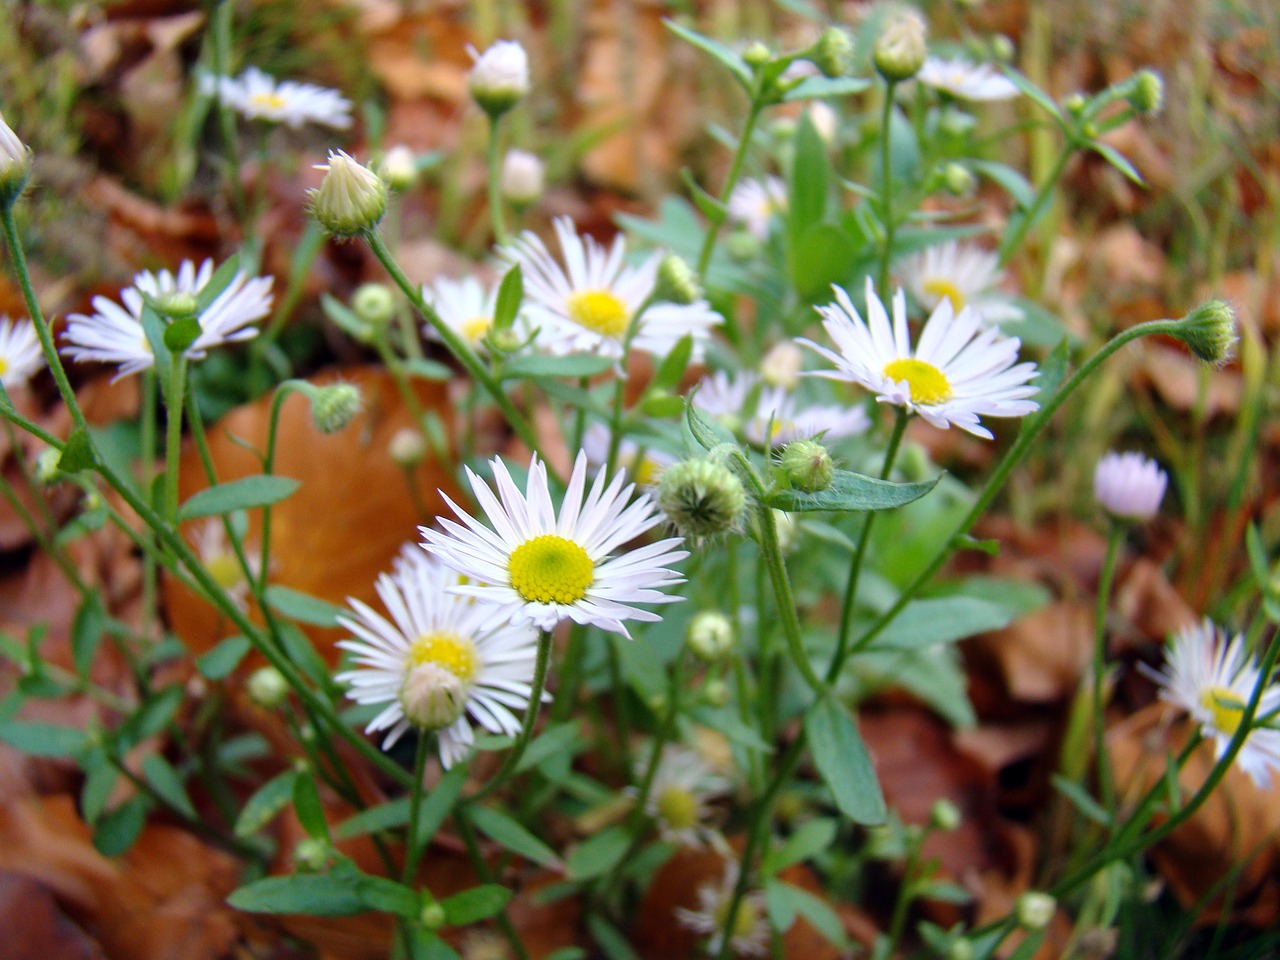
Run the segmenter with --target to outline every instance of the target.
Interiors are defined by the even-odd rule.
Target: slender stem
[[[1006,265],[1012,255],[1020,246],[1023,239],[1041,215],[1042,209],[1063,174],[1070,159],[1076,149],[1076,140],[1068,138],[1047,178],[1040,186],[1025,214],[1015,220],[1000,244],[999,259],[1001,267]]]
[[[218,110],[225,160],[232,189],[233,200],[241,223],[248,224],[248,203],[241,178],[235,113],[232,107],[221,94],[221,89],[215,89],[214,98]],[[213,73],[219,78],[229,75],[229,56],[231,47],[234,9],[231,0],[220,0],[212,16],[213,60]]]
[[[609,432],[609,444],[606,461],[605,472],[606,477],[612,476],[616,466],[621,439],[625,383],[630,354],[634,338],[639,331],[643,314],[654,303],[654,294],[652,290],[632,314],[623,338],[622,351],[619,361],[619,372],[614,382],[614,395],[610,413]]]
[[[878,511],[868,511],[864,518],[862,528],[851,565],[843,602],[837,647],[826,676],[826,681],[829,685],[835,682],[846,658],[858,585],[873,522]],[[880,478],[887,479],[891,473],[909,418],[909,412],[904,408],[898,408],[894,426],[884,458]]]
[[[1112,520],[1106,554],[1099,583],[1095,619],[1095,638],[1093,666],[1092,713],[1093,718],[1095,757],[1099,790],[1108,813],[1113,813],[1115,801],[1114,789],[1107,760],[1105,738],[1105,707],[1104,688],[1107,654],[1106,623],[1110,597],[1120,545],[1124,535],[1124,526]]]
[[[181,440],[184,404],[183,397],[186,381],[186,356],[180,353],[172,356],[169,386],[166,397],[167,426],[166,437],[164,516],[169,523],[177,525],[179,491],[179,476],[181,453]]]
[[[912,889],[920,855],[920,841],[909,841],[910,844],[904,866],[902,879],[894,907],[889,928],[886,935],[888,947],[881,954],[885,957],[892,957],[903,932],[911,903],[914,899]]]
[[[577,701],[577,693],[586,647],[585,643],[586,629],[582,624],[573,623],[570,628],[554,700],[549,716],[553,722],[563,721],[571,714]]]
[[[454,820],[471,862],[481,883],[492,883],[494,878],[483,856],[467,811],[461,806],[454,810]],[[510,918],[507,910],[504,906],[498,915],[499,927],[519,960],[529,960],[529,954]]]
[[[756,123],[764,106],[758,82],[743,129],[735,151],[729,172],[718,199],[720,206],[724,208],[740,176]],[[698,276],[705,278],[716,239],[723,221],[723,217],[710,223],[698,256],[697,267]]]
[[[423,796],[423,783],[429,744],[432,738],[426,731],[419,731],[418,741],[415,756],[413,782],[411,786],[409,816],[406,839],[404,864],[401,883],[409,887],[416,871],[421,852],[417,830],[420,810]]]
[[[490,114],[489,137],[487,148],[487,173],[489,206],[495,241],[500,246],[505,246],[509,239],[505,224],[503,201],[501,191],[500,134],[501,115]]]
[[[881,188],[880,192],[881,214],[884,231],[884,243],[881,256],[878,284],[882,297],[887,295],[889,284],[894,238],[895,226],[892,209],[892,161],[890,129],[896,84],[895,80],[887,80],[882,110],[880,136],[881,154]]]
[[[154,367],[143,371],[141,398],[141,464],[140,487],[145,491],[149,491],[155,472],[158,401],[158,386]],[[158,569],[154,554],[148,550],[143,556],[143,603],[141,632],[144,639],[152,639],[158,615]]]

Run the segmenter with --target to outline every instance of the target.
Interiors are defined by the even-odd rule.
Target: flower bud
[[[695,538],[713,536],[739,528],[747,503],[745,491],[738,476],[726,465],[705,458],[678,462],[664,470],[658,485],[658,505],[682,535]]]
[[[795,341],[785,340],[776,344],[769,350],[761,361],[759,370],[761,377],[767,385],[791,391],[798,385],[800,372],[803,365],[803,353]]]
[[[965,938],[961,938],[954,941],[947,947],[946,960],[973,960],[975,953],[973,945],[971,941]]]
[[[515,207],[526,207],[538,200],[543,193],[544,185],[544,166],[538,156],[530,152],[513,148],[505,154],[501,172],[500,186],[503,197]]]
[[[330,151],[327,164],[315,166],[327,172],[319,188],[310,191],[311,211],[328,233],[337,238],[355,237],[375,227],[385,214],[388,198],[386,186],[378,176],[343,151]]]
[[[1064,99],[1062,104],[1065,110],[1073,116],[1080,116],[1088,106],[1088,100],[1081,92],[1076,92],[1069,95]]]
[[[1159,113],[1163,104],[1164,86],[1161,76],[1153,70],[1143,69],[1130,78],[1127,99],[1134,110],[1143,115],[1153,115]]]
[[[14,203],[23,190],[30,172],[31,164],[31,151],[17,136],[0,115],[0,204],[7,208]]]
[[[780,460],[783,471],[791,485],[800,490],[811,493],[827,489],[831,485],[834,475],[834,465],[829,452],[822,444],[815,440],[807,439],[791,442],[784,447]]]
[[[1008,63],[1012,61],[1016,53],[1015,45],[1009,37],[1003,34],[996,34],[990,38],[990,50],[992,58],[996,61]]]
[[[772,59],[772,55],[768,47],[762,41],[755,41],[742,51],[742,59],[752,68],[762,67]]]
[[[378,173],[389,188],[394,191],[401,192],[411,189],[417,183],[418,173],[415,153],[408,146],[401,144],[388,149],[378,165]]]
[[[289,691],[288,683],[279,670],[271,666],[265,666],[252,673],[246,683],[246,690],[251,700],[259,706],[269,709],[279,707],[285,700]]]
[[[674,254],[666,254],[659,263],[655,287],[655,295],[658,299],[685,306],[695,303],[702,297],[702,291],[695,273],[685,260]]]
[[[170,292],[161,294],[153,299],[154,308],[156,312],[173,320],[185,319],[197,315],[198,303],[196,294],[179,290],[175,290]]]
[[[1136,452],[1119,453],[1112,451],[1100,458],[1094,472],[1094,498],[1109,514],[1120,520],[1139,522],[1148,520],[1156,515],[1167,488],[1168,476],[1154,461]]]
[[[385,284],[370,282],[362,285],[356,290],[351,302],[352,309],[359,319],[374,327],[380,327],[388,323],[395,314],[395,299],[393,293]]]
[[[408,427],[397,430],[391,437],[388,446],[388,453],[393,462],[403,468],[413,467],[424,460],[426,449],[426,443],[422,433],[415,429]]]
[[[312,873],[323,871],[329,864],[335,851],[331,844],[322,838],[308,837],[297,844],[293,852],[293,860],[300,871]]]
[[[515,41],[501,40],[494,43],[481,55],[472,47],[469,52],[475,62],[468,76],[468,85],[472,98],[491,118],[497,118],[515,106],[531,89],[528,58],[522,45]]]
[[[876,69],[887,81],[894,83],[907,80],[915,76],[924,64],[927,55],[926,32],[924,21],[913,11],[903,11],[891,17],[876,41],[873,51],[873,62]]]
[[[313,423],[321,433],[330,434],[345,428],[362,408],[362,399],[358,388],[350,384],[340,383],[324,387],[314,388],[309,393]]]
[[[426,662],[414,667],[405,678],[399,699],[406,718],[411,723],[425,730],[439,730],[451,725],[461,716],[466,702],[466,688],[463,680],[450,670],[436,663]]]
[[[501,329],[493,330],[488,334],[488,344],[497,352],[503,354],[511,354],[525,345],[525,338],[516,330],[510,327],[506,327]]]
[[[961,821],[961,812],[952,801],[946,798],[940,798],[931,806],[929,822],[932,827],[943,832],[950,832],[958,828]]]
[[[832,26],[825,29],[811,50],[808,58],[827,78],[835,78],[850,75],[853,67],[853,44],[848,34],[842,29]]]
[[[727,658],[733,651],[735,644],[733,625],[726,616],[718,611],[710,610],[700,612],[692,618],[686,631],[686,641],[691,651],[700,659],[707,663],[715,663]]]
[[[1026,891],[1018,897],[1015,907],[1015,917],[1019,925],[1026,930],[1033,931],[1044,929],[1052,919],[1056,910],[1056,900],[1049,894],[1038,891]]]
[[[46,447],[36,457],[34,463],[34,477],[38,484],[48,486],[58,481],[60,474],[59,465],[61,457],[61,451],[51,447]]]
[[[976,179],[971,171],[962,164],[954,161],[946,163],[942,171],[942,180],[946,191],[954,196],[964,196],[972,191],[976,183]]]
[[[447,914],[443,906],[433,898],[428,902],[424,903],[419,914],[419,921],[429,930],[435,930],[445,925],[447,921]]]
[[[709,705],[716,708],[724,707],[729,702],[730,692],[728,686],[722,679],[715,677],[705,681],[702,690],[702,698]]]
[[[1192,311],[1181,321],[1179,329],[1172,334],[1183,342],[1201,359],[1210,363],[1220,364],[1229,359],[1236,339],[1236,318],[1230,306],[1218,299],[1204,303]]]
[[[727,241],[727,249],[730,256],[733,260],[741,262],[753,259],[761,252],[763,245],[762,241],[747,230],[737,230],[729,234]]]

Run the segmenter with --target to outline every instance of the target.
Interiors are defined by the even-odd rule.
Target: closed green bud
[[[975,953],[973,945],[968,939],[961,938],[954,941],[947,947],[946,960],[973,960]]]
[[[772,55],[768,47],[760,41],[755,41],[744,50],[741,55],[743,60],[752,68],[758,68],[770,62]]]
[[[946,191],[954,196],[965,196],[974,189],[976,179],[971,171],[962,164],[953,161],[946,164],[942,172],[942,180]]]
[[[353,312],[363,321],[373,327],[383,326],[391,320],[395,312],[395,299],[393,293],[386,285],[374,282],[362,284],[356,291],[351,302]]]
[[[329,234],[340,239],[358,236],[374,228],[386,212],[388,197],[387,188],[382,179],[343,151],[330,151],[327,164],[316,166],[327,171],[320,187],[310,192],[311,212]]]
[[[1200,305],[1183,318],[1173,335],[1184,342],[1201,360],[1220,365],[1230,358],[1233,346],[1236,341],[1237,321],[1231,306],[1220,300],[1213,300]]]
[[[940,831],[949,832],[957,829],[961,821],[961,812],[952,801],[946,798],[940,798],[931,806],[929,822],[931,826]]]
[[[1015,917],[1019,926],[1028,931],[1037,931],[1045,928],[1053,918],[1057,906],[1055,898],[1046,893],[1038,891],[1027,891],[1019,896],[1015,905]]]
[[[198,303],[196,294],[177,290],[159,295],[152,300],[156,312],[173,320],[177,320],[195,316],[198,309]]]
[[[738,230],[729,234],[726,245],[729,254],[732,259],[740,262],[749,260],[759,255],[763,248],[763,244],[760,239],[748,231],[744,230]]]
[[[360,392],[355,386],[348,384],[335,384],[325,387],[312,388],[309,394],[313,423],[320,432],[327,434],[334,433],[346,427],[362,408],[362,400]]]
[[[706,458],[679,462],[667,468],[661,476],[658,487],[659,506],[673,525],[685,536],[695,538],[714,536],[739,528],[747,505],[745,490],[738,476],[726,465]]]
[[[419,920],[423,926],[430,930],[435,930],[445,925],[447,921],[447,915],[445,910],[439,902],[433,899],[423,905],[419,914]]]
[[[1127,99],[1134,110],[1143,115],[1153,115],[1159,112],[1163,104],[1164,86],[1161,76],[1153,70],[1143,69],[1130,78]]]
[[[686,641],[691,651],[700,659],[708,663],[714,663],[726,659],[735,649],[735,641],[733,625],[727,617],[718,611],[709,610],[700,612],[692,618],[686,631]]]
[[[335,851],[329,842],[320,838],[309,837],[298,843],[293,852],[293,860],[300,871],[313,873],[322,871],[328,866]]]
[[[279,670],[271,666],[265,666],[252,673],[246,683],[246,690],[251,700],[259,706],[269,709],[279,707],[285,700],[289,691],[288,683]]]
[[[716,677],[706,681],[702,689],[702,698],[709,705],[716,708],[724,707],[729,702],[730,692],[728,686],[722,679]]]
[[[1007,36],[1002,34],[997,34],[990,38],[990,49],[993,60],[1007,63],[1012,61],[1016,52],[1013,41]]]
[[[834,475],[834,466],[831,456],[824,446],[816,440],[808,439],[794,441],[786,445],[782,452],[780,462],[785,475],[793,487],[811,493],[827,489],[831,485]]]
[[[654,293],[657,299],[681,305],[690,305],[702,298],[702,291],[695,273],[684,259],[674,254],[668,254],[660,261]]]
[[[877,71],[889,82],[901,82],[914,77],[924,64],[927,54],[926,34],[924,21],[914,11],[904,11],[890,18],[876,41],[873,51],[873,62]]]
[[[424,459],[426,451],[426,443],[422,433],[415,429],[408,427],[397,430],[392,436],[388,444],[388,453],[394,463],[403,468],[408,468],[416,465]]]
[[[62,454],[60,450],[50,447],[42,450],[34,460],[34,477],[40,485],[51,485],[59,480],[60,474],[59,466]]]
[[[1082,114],[1088,105],[1088,100],[1081,92],[1076,92],[1067,96],[1063,101],[1062,105],[1067,112],[1074,116],[1078,116]]]

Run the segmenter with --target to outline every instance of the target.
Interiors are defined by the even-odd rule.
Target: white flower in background
[[[473,277],[468,276],[458,280],[440,276],[421,289],[424,299],[433,306],[445,324],[455,331],[477,352],[485,352],[484,340],[492,328],[499,286],[495,284],[487,288]],[[522,312],[513,323],[513,329],[523,342],[532,333]],[[423,326],[423,333],[430,339],[439,340],[440,336],[433,326],[428,323]]]
[[[549,493],[546,465],[533,455],[524,492],[520,491],[500,457],[492,461],[498,496],[468,468],[466,472],[475,497],[492,527],[487,526],[444,497],[462,523],[440,517],[441,530],[420,527],[426,550],[470,581],[454,589],[500,611],[498,615],[528,619],[541,629],[549,630],[564,618],[630,637],[623,620],[660,621],[661,616],[633,605],[679,602],[681,597],[664,594],[659,589],[684,582],[682,575],[666,566],[688,557],[679,537],[660,540],[614,556],[615,552],[662,521],[654,501],[644,493],[628,505],[634,489],[620,469],[607,485],[602,471],[584,496],[588,458],[579,451],[558,515]]]
[[[26,383],[45,363],[38,335],[32,323],[28,320],[11,321],[8,316],[0,316],[0,382],[7,391]]]
[[[416,184],[419,174],[416,155],[412,148],[404,144],[398,144],[386,150],[377,166],[377,172],[390,189],[399,192],[407,191]]]
[[[810,102],[805,111],[819,136],[828,146],[834,142],[839,131],[839,114],[828,104],[818,99]]]
[[[898,272],[905,287],[927,312],[931,312],[945,298],[950,300],[954,311],[959,312],[967,306],[976,311],[984,324],[998,323],[1022,318],[1023,311],[1013,303],[1011,298],[997,289],[1003,277],[998,256],[975,245],[951,241],[906,257],[898,265]]]
[[[508,202],[521,207],[530,205],[541,196],[544,188],[544,166],[538,156],[530,152],[512,148],[505,154],[501,171],[500,184],[502,195]]]
[[[474,64],[468,75],[468,86],[473,99],[492,116],[500,115],[512,107],[530,91],[531,86],[527,53],[518,41],[498,40],[481,54],[473,47],[467,47]]]
[[[799,399],[780,388],[767,388],[762,390],[755,412],[742,430],[749,441],[759,446],[777,446],[797,440],[823,436],[827,442],[863,434],[871,425],[870,418],[861,406],[816,405],[802,406]]]
[[[708,823],[712,812],[708,802],[727,793],[732,789],[732,780],[718,773],[695,750],[669,744],[663,751],[653,779],[644,811],[656,822],[661,839],[689,846],[702,845],[714,832]]]
[[[536,656],[537,634],[530,626],[510,623],[491,607],[448,592],[459,582],[457,575],[415,547],[407,545],[395,562],[393,573],[379,575],[375,588],[391,620],[356,599],[348,599],[355,615],[340,617],[338,623],[356,636],[337,645],[353,654],[354,668],[337,675],[336,680],[352,685],[347,696],[361,704],[388,704],[368,725],[367,732],[389,730],[382,747],[387,750],[411,727],[437,731],[441,762],[446,769],[467,756],[474,740],[471,720],[495,734],[512,736],[520,732],[520,714],[529,707]]]
[[[1260,679],[1260,672],[1254,659],[1246,652],[1244,635],[1237,635],[1229,641],[1222,630],[1207,619],[1200,624],[1186,627],[1173,638],[1166,652],[1166,665],[1162,672],[1142,666],[1142,670],[1161,685],[1160,698],[1185,710],[1200,725],[1203,735],[1214,742],[1216,756],[1221,759],[1239,728],[1247,705]],[[1235,760],[1261,789],[1269,786],[1272,770],[1280,770],[1280,729],[1276,729],[1276,713],[1280,708],[1280,687],[1272,682],[1262,694],[1257,707],[1255,722],[1264,721],[1267,726],[1255,726],[1249,730]]]
[[[662,471],[667,467],[676,462],[677,458],[664,450],[642,446],[628,438],[623,438],[619,444],[615,466],[625,470],[633,477],[638,487],[645,489],[655,486]],[[607,461],[610,442],[610,432],[608,426],[597,422],[589,425],[583,434],[581,449],[586,455],[589,466],[596,470],[603,467]]]
[[[200,79],[200,90],[207,95],[215,95],[247,119],[256,119],[283,124],[296,129],[307,123],[316,123],[340,129],[350,128],[352,103],[336,90],[305,82],[278,81],[258,68],[250,66],[237,77],[205,75]]]
[[[1109,513],[1121,520],[1144,521],[1153,517],[1158,511],[1167,487],[1168,477],[1155,461],[1135,452],[1118,453],[1113,451],[1104,455],[1097,463],[1094,475],[1094,493],[1096,501]]]
[[[804,354],[800,347],[792,340],[784,340],[774,345],[761,360],[759,368],[761,379],[770,386],[792,390],[798,385],[800,372],[803,367]]]
[[[713,956],[719,954],[725,934],[724,929],[738,878],[739,868],[735,861],[726,861],[724,874],[720,882],[703,885],[697,892],[699,906],[696,911],[677,906],[675,916],[681,924],[701,934],[710,936],[707,946],[708,953]],[[763,891],[753,890],[748,892],[741,900],[733,928],[729,932],[729,944],[733,953],[741,957],[763,957],[768,954],[769,928]]]
[[[250,588],[250,583],[226,533],[222,518],[209,518],[196,526],[192,538],[192,545],[202,565],[218,585],[223,589],[238,608],[245,611]],[[244,544],[245,559],[252,577],[257,578],[261,571],[261,558],[260,551]]]
[[[151,368],[154,358],[141,322],[144,306],[144,294],[154,299],[182,296],[196,297],[213,276],[213,262],[206,259],[198,270],[192,261],[186,259],[175,274],[163,269],[160,273],[141,272],[134,277],[134,285],[121,291],[122,306],[103,296],[96,296],[91,303],[96,312],[91,315],[71,314],[62,337],[65,345],[60,351],[78,362],[93,361],[119,364],[117,378]],[[271,289],[273,278],[248,278],[239,271],[227,286],[198,316],[202,332],[183,354],[189,360],[201,360],[213,346],[255,338],[259,330],[249,325],[269,315],[272,303]]]
[[[550,254],[540,238],[526,230],[500,255],[522,267],[530,323],[540,330],[539,345],[553,354],[592,353],[620,359],[625,336],[635,314],[654,288],[661,255],[653,254],[637,266],[624,265],[625,239],[619,234],[607,249],[589,237],[579,237],[569,217],[556,219],[555,229],[565,261],[563,268]],[[722,320],[703,299],[689,305],[662,302],[649,305],[635,322],[632,350],[664,356],[687,334],[694,338],[694,361],[701,358],[703,344]]]
[[[837,303],[818,307],[826,332],[838,350],[830,350],[808,340],[799,340],[832,362],[837,369],[808,374],[864,385],[879,401],[903,407],[943,430],[953,424],[977,436],[991,439],[994,435],[980,423],[979,416],[1020,417],[1039,409],[1037,403],[1029,399],[1039,391],[1028,383],[1037,374],[1034,362],[1016,363],[1020,340],[1002,337],[996,328],[981,329],[976,314],[967,308],[956,314],[945,297],[927,320],[913,349],[907,326],[905,296],[901,288],[893,300],[893,326],[868,277],[866,284],[867,322],[863,321],[844,289],[834,288]]]
[[[773,218],[787,210],[787,189],[784,181],[774,175],[762,179],[748,178],[740,181],[731,192],[727,206],[729,217],[742,224],[749,233],[762,240],[767,236]]]
[[[1018,87],[988,64],[974,65],[962,60],[951,60],[935,57],[928,57],[916,78],[923,83],[957,98],[972,101],[998,101],[1012,99],[1019,94]]]
[[[750,393],[759,385],[760,379],[756,374],[748,372],[736,372],[732,374],[722,370],[703,378],[697,386],[692,399],[693,405],[701,412],[714,418],[734,430],[738,429],[747,413],[745,409]]]

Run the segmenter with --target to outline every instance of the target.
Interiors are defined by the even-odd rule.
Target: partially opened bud
[[[255,704],[268,709],[274,709],[282,704],[288,695],[289,689],[288,683],[279,670],[271,666],[265,666],[255,671],[247,680],[246,687],[249,697]]]
[[[461,678],[445,666],[432,662],[425,662],[413,667],[405,678],[400,695],[400,703],[406,718],[415,725],[425,730],[439,730],[451,725],[462,715],[466,702],[466,686]]]
[[[0,114],[0,204],[9,207],[21,193],[30,171],[31,161],[31,152],[8,125]]]
[[[760,364],[760,376],[768,385],[792,391],[799,383],[799,377],[803,364],[803,352],[794,341],[785,340],[778,343],[767,352]]]
[[[526,207],[538,200],[544,190],[544,168],[540,159],[533,153],[513,148],[506,153],[502,166],[500,184],[503,197],[512,204],[518,207]]]
[[[1046,893],[1037,891],[1026,891],[1018,897],[1015,907],[1015,916],[1019,925],[1027,930],[1035,931],[1045,928],[1052,919],[1057,907],[1055,898]]]
[[[702,297],[702,291],[695,273],[685,260],[674,254],[667,254],[661,261],[658,269],[655,292],[658,299],[681,305],[692,305]]]
[[[891,18],[876,41],[873,52],[873,61],[877,70],[887,81],[900,82],[915,76],[924,64],[927,52],[924,22],[916,12],[906,11]]]
[[[473,99],[492,117],[498,117],[516,105],[530,91],[530,79],[527,53],[521,44],[515,41],[501,40],[496,42],[482,54],[478,54],[473,47],[469,51],[475,62],[468,76],[468,87]]]
[[[686,640],[691,651],[701,660],[708,663],[715,663],[725,658],[733,651],[735,644],[733,625],[726,616],[718,611],[710,610],[700,612],[692,618],[686,632]]]
[[[388,198],[386,185],[378,176],[343,151],[330,151],[327,164],[316,167],[327,171],[320,187],[310,193],[312,213],[329,234],[339,238],[355,237],[375,227],[385,214]]]
[[[426,451],[426,443],[422,433],[415,429],[406,426],[396,431],[389,441],[388,452],[392,460],[399,466],[406,468],[414,466],[424,459]]]

